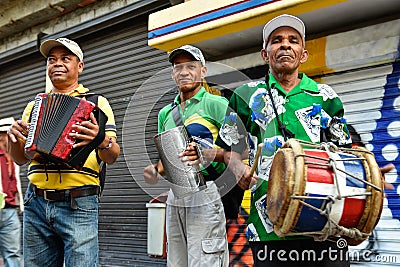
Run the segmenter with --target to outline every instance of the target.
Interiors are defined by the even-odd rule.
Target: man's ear
[[[174,72],[173,68],[171,68],[171,77],[173,81],[175,81]]]
[[[308,60],[308,56],[309,56],[308,50],[304,49],[302,53],[302,55],[300,59],[300,63],[302,64],[306,62]]]
[[[78,73],[81,74],[84,68],[84,62],[80,61],[78,64]]]
[[[206,66],[202,66],[201,71],[201,77],[202,79],[205,78],[207,71],[207,67]]]
[[[263,60],[267,63],[269,63],[269,59],[267,50],[263,48],[264,49],[261,49],[260,53]]]

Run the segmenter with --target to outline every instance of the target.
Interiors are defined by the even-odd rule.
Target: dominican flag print
[[[330,167],[313,164],[314,163],[328,163],[324,160],[306,157],[304,161],[308,162],[307,166],[305,196],[312,197],[316,199],[306,199],[305,202],[319,209],[324,210],[328,208],[330,218],[340,225],[349,228],[356,227],[364,211],[366,196],[361,194],[366,193],[366,184],[362,181],[366,181],[366,175],[364,167],[361,161],[355,155],[344,153],[334,153],[317,150],[304,150],[305,154],[326,159],[331,159],[336,160],[336,173],[338,182],[336,183],[334,176],[334,172]],[[328,221],[327,217],[309,207],[302,205],[302,208],[299,219],[293,231],[303,232],[320,231],[324,228]],[[339,170],[344,170],[348,173],[361,179],[360,181]],[[330,195],[334,200],[318,199],[316,198],[325,198]],[[341,200],[337,199],[340,190]],[[349,159],[345,161],[341,160]]]

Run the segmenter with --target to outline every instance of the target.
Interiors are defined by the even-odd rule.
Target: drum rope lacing
[[[381,192],[381,188],[350,173],[342,169],[337,167],[337,161],[352,161],[356,160],[365,161],[365,157],[360,157],[345,159],[336,159],[328,158],[330,159],[304,154],[296,154],[295,158],[299,157],[312,158],[328,162],[326,163],[304,161],[304,164],[310,164],[324,166],[333,169],[335,186],[338,195],[334,196],[330,195],[325,197],[303,196],[291,196],[292,199],[299,199],[299,202],[308,207],[316,211],[321,215],[327,217],[327,223],[322,231],[306,232],[297,233],[293,232],[286,234],[289,235],[307,235],[311,236],[316,240],[323,241],[332,236],[346,236],[353,239],[364,238],[370,234],[361,232],[359,229],[355,228],[350,229],[342,226],[335,222],[330,216],[332,209],[332,207],[336,200],[340,200],[343,198],[359,196],[368,196],[372,195],[372,192],[368,192],[350,195],[342,195],[340,191],[337,172],[339,171],[353,178],[370,186]],[[340,150],[353,151],[359,152],[358,150],[352,149],[340,149],[332,143],[322,143],[318,145],[307,142],[301,142],[309,146],[321,148],[329,153],[330,152],[336,152]],[[327,200],[325,207],[323,209],[315,207],[304,201],[307,199]]]

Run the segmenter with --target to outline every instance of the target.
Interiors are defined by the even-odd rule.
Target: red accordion
[[[37,160],[40,162],[47,161],[55,163],[62,163],[77,169],[81,169],[90,153],[104,140],[107,117],[102,110],[93,103],[84,99],[56,93],[48,94],[42,94],[36,95],[34,106],[31,113],[30,127],[25,146],[25,153],[28,158]],[[88,120],[92,111],[95,116],[99,126],[99,133],[92,142],[85,146],[73,149],[73,145],[80,141],[68,136],[73,131],[71,126]]]

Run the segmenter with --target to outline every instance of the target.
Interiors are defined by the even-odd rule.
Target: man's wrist
[[[112,137],[110,137],[108,138],[108,142],[107,146],[103,147],[100,147],[99,145],[98,149],[102,151],[110,149],[112,147],[113,141]],[[104,142],[103,140],[102,144]]]

